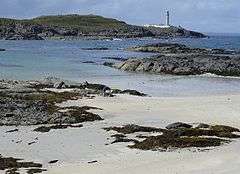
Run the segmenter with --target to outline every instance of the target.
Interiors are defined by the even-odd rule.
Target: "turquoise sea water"
[[[88,81],[98,83],[103,83],[118,88],[133,88],[147,93],[152,95],[163,96],[200,95],[211,94],[240,93],[240,79],[236,78],[227,78],[207,76],[181,76],[155,75],[128,73],[102,66],[101,64],[105,61],[102,57],[120,57],[124,58],[133,57],[145,57],[153,54],[148,54],[125,51],[123,49],[133,46],[161,42],[174,42],[186,44],[194,47],[221,48],[233,50],[240,50],[240,36],[213,36],[213,37],[202,39],[172,39],[166,40],[145,38],[147,39],[99,40],[88,40],[66,41],[0,41],[0,47],[8,50],[0,53],[0,78],[17,79],[29,80],[34,79],[42,79],[48,76],[52,76],[75,81]],[[106,47],[110,49],[103,51],[91,50],[85,50],[82,48],[94,48],[96,47]],[[98,64],[85,64],[84,61],[93,61]]]

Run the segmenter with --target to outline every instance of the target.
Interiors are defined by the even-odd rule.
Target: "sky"
[[[72,13],[83,14],[95,14],[122,20],[130,24],[135,24],[139,25],[148,24],[155,24],[164,23],[166,10],[170,11],[171,25],[181,26],[185,28],[202,32],[229,33],[240,33],[240,0],[0,0],[0,17],[19,18],[30,18],[45,15],[68,14]]]

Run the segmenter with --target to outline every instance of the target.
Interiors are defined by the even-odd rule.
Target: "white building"
[[[143,26],[145,27],[149,27],[164,28],[169,28],[170,26],[170,14],[168,10],[166,13],[166,23],[164,24],[147,24]]]

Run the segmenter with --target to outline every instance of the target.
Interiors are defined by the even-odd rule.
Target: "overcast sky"
[[[0,0],[0,16],[3,17],[26,18],[34,17],[42,15],[74,13],[83,14],[96,14],[119,19],[131,24],[163,23],[165,21],[164,17],[166,9],[170,11],[171,19],[171,24],[176,25],[180,25],[189,29],[197,30],[203,32],[237,33],[240,33],[240,0]]]

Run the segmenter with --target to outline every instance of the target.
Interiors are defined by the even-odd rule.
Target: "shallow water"
[[[226,78],[207,76],[183,76],[155,75],[128,73],[102,66],[102,63],[110,60],[104,60],[103,57],[120,57],[124,58],[135,57],[145,57],[153,54],[141,53],[125,51],[122,49],[137,45],[142,45],[150,43],[165,42],[174,42],[186,44],[194,47],[217,48],[222,48],[234,50],[240,50],[240,36],[215,36],[210,38],[198,39],[169,39],[165,40],[157,39],[140,39],[108,40],[89,40],[67,41],[0,41],[0,48],[4,48],[8,51],[0,52],[0,78],[17,79],[29,80],[30,79],[42,79],[48,76],[52,76],[70,80],[81,81],[86,81],[102,83],[109,85],[115,88],[130,88],[139,90],[155,96],[187,96],[198,95],[225,94],[240,93],[240,79],[236,78]],[[106,47],[110,49],[103,51],[91,50],[83,50],[83,48],[94,48],[96,47]],[[98,64],[84,64],[83,61],[93,61]]]

